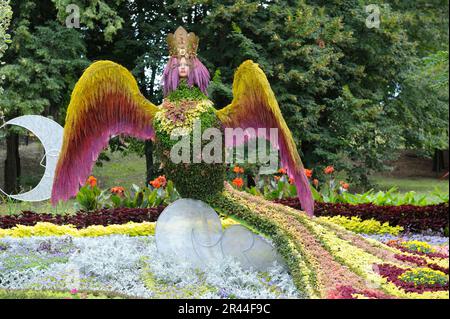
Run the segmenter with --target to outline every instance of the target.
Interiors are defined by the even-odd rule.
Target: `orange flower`
[[[280,168],[278,171],[278,173],[282,174],[286,174],[287,172],[288,171],[284,168]]]
[[[233,168],[233,172],[237,174],[240,174],[238,173],[242,174],[244,173],[244,169],[238,166],[236,166]]]
[[[295,181],[294,180],[292,177],[290,177],[288,182],[290,183],[288,184],[292,184],[290,185],[294,184]]]
[[[341,181],[340,180],[340,184],[343,189],[348,190],[349,186],[349,184],[345,182]]]
[[[165,187],[167,183],[166,177],[163,175],[164,176],[160,176],[158,177],[162,185],[162,187]]]
[[[167,181],[164,175],[158,177],[157,178],[150,182],[150,185],[154,187],[154,188],[158,188],[165,187],[167,182]]]
[[[314,170],[308,169],[304,169],[305,174],[308,179],[310,179],[312,177],[313,171]]]
[[[332,174],[334,171],[334,167],[332,166],[328,166],[324,169],[324,173],[327,174]]]
[[[281,177],[279,176],[274,176],[275,181],[279,181]]]
[[[96,186],[97,184],[97,179],[93,176],[89,176],[88,180],[87,178],[86,184],[89,184],[91,187],[92,188]]]
[[[235,178],[234,180],[233,178],[232,184],[239,188],[241,188],[244,184],[244,182],[242,178]]]
[[[117,186],[110,189],[111,193],[121,196],[123,196],[125,191],[125,189],[123,187]]]
[[[319,184],[319,180],[318,179],[314,179],[313,181],[313,185],[317,188]]]

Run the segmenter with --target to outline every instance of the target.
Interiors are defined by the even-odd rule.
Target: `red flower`
[[[234,180],[233,178],[232,184],[239,188],[241,188],[244,184],[243,179],[241,178],[235,178]]]
[[[280,168],[278,171],[278,173],[282,174],[286,174],[287,172],[288,171],[284,168]]]
[[[312,177],[313,171],[314,170],[308,169],[304,169],[305,174],[308,179],[310,179]]]
[[[333,166],[328,166],[324,169],[324,173],[327,174],[332,174],[334,171],[335,170]]]
[[[317,188],[319,184],[319,180],[318,179],[314,179],[313,181],[313,185]]]
[[[88,180],[87,178],[86,184],[89,184],[91,187],[92,188],[96,186],[97,184],[97,179],[93,176],[89,176]]]
[[[292,184],[290,185],[294,184],[295,181],[294,180],[291,176],[289,179],[289,184]]]
[[[167,181],[164,175],[158,177],[157,178],[150,182],[150,185],[154,187],[154,188],[158,188],[165,187],[167,182]]]

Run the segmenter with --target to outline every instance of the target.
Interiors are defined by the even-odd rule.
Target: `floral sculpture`
[[[196,56],[199,40],[195,34],[186,32],[184,28],[179,27],[174,34],[169,34],[168,41],[170,57],[163,74],[164,101],[159,107],[151,103],[140,93],[136,80],[127,69],[111,61],[99,61],[92,64],[84,73],[74,88],[67,113],[63,145],[56,170],[52,192],[52,200],[54,204],[61,200],[66,200],[78,192],[79,185],[83,183],[90,174],[94,163],[102,149],[106,146],[111,136],[122,134],[130,135],[138,138],[155,140],[162,160],[167,178],[172,180],[181,196],[197,199],[203,199],[212,194],[220,193],[223,189],[225,167],[223,163],[207,164],[202,162],[176,164],[169,160],[170,148],[174,142],[169,138],[173,129],[181,127],[190,132],[195,120],[201,120],[202,129],[210,127],[223,128],[278,128],[278,146],[280,153],[282,166],[287,168],[287,172],[295,182],[302,207],[311,216],[314,206],[307,177],[290,131],[283,117],[273,92],[265,75],[258,65],[250,60],[243,62],[236,71],[233,84],[233,99],[231,104],[217,111],[207,96],[206,92],[210,78],[208,71]]]

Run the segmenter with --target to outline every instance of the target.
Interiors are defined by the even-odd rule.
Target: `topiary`
[[[162,105],[163,110],[156,116],[153,124],[156,136],[156,154],[161,161],[167,179],[172,180],[181,197],[204,200],[211,194],[222,192],[225,176],[223,127],[217,117],[211,101],[196,87],[190,87],[183,81],[177,89],[167,96]],[[202,137],[204,132],[210,128],[217,128],[221,133],[220,150],[215,147],[209,155],[213,156],[215,151],[220,151],[220,161],[216,163],[205,163],[202,159],[199,164],[196,160],[200,154],[194,150],[194,134],[199,123],[199,131]],[[171,151],[182,139],[189,140],[189,162],[175,163],[171,157]],[[177,129],[184,130],[181,139],[171,139],[171,135]],[[200,144],[202,149],[212,141],[202,139]]]

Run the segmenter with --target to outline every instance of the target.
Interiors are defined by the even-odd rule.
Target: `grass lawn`
[[[143,187],[145,180],[145,158],[141,158],[135,154],[131,154],[125,157],[122,156],[121,153],[107,153],[111,160],[108,162],[103,162],[103,166],[94,166],[93,175],[98,179],[98,183],[101,189],[110,188],[116,186],[121,186],[129,188],[133,183]],[[74,200],[71,200],[65,203],[60,203],[57,207],[53,207],[49,201],[39,202],[8,202],[0,204],[0,215],[4,215],[16,212],[29,210],[42,213],[50,213],[57,214],[65,212],[74,212]],[[36,184],[39,180],[37,178]]]
[[[440,180],[436,178],[421,178],[417,177],[401,178],[397,178],[382,176],[374,176],[370,179],[376,186],[376,190],[381,190],[385,191],[395,186],[398,187],[399,191],[402,192],[414,191],[419,194],[426,194],[433,190],[437,188],[442,192],[449,192],[449,180]]]
[[[144,187],[146,170],[146,163],[144,157],[140,157],[135,154],[130,154],[125,157],[121,155],[122,154],[117,152],[107,154],[111,161],[107,162],[103,162],[103,167],[95,166],[94,165],[93,174],[91,174],[97,178],[100,188],[110,188],[116,186],[120,186],[128,188],[135,184]]]

